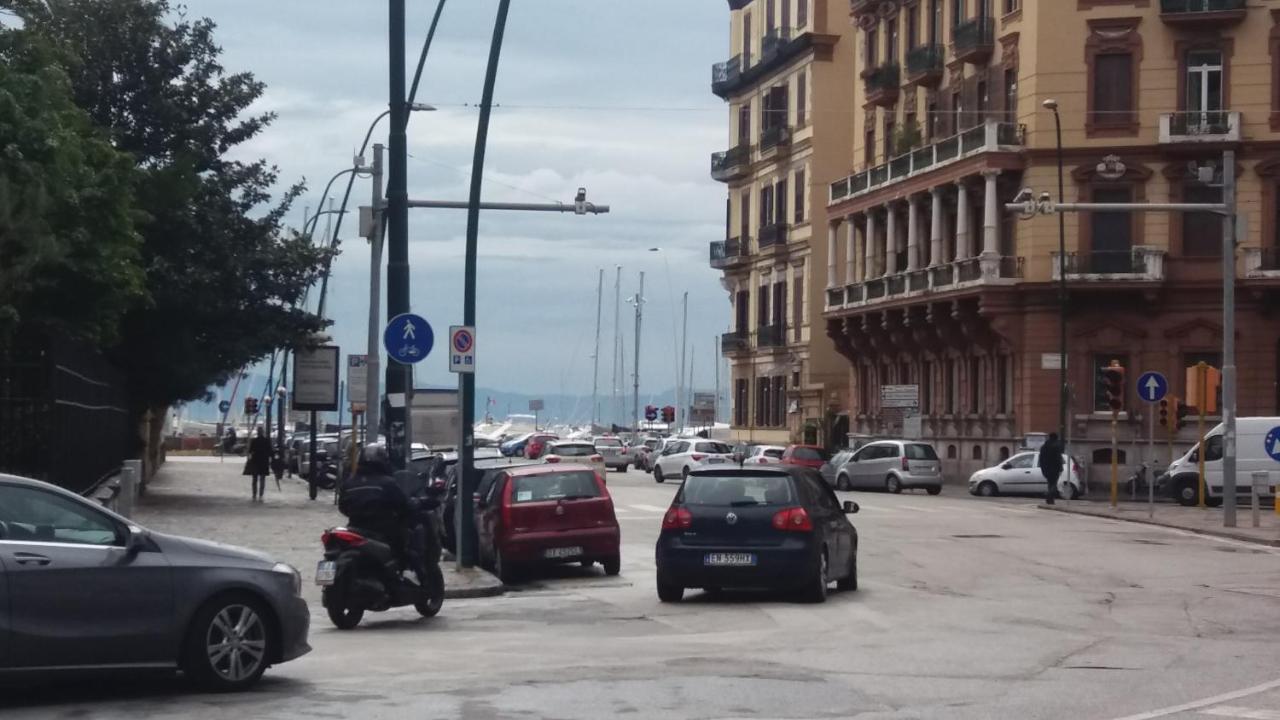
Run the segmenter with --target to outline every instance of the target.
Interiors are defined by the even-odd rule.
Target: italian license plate
[[[551,548],[545,550],[544,554],[547,559],[559,559],[577,557],[583,555],[583,548],[578,546],[569,547]]]
[[[733,567],[754,566],[758,563],[755,555],[751,553],[707,553],[704,558],[704,564],[707,566],[720,567]]]
[[[318,563],[315,584],[325,586],[331,585],[335,582],[336,568],[336,561],[322,561]]]
[[[711,457],[706,459],[706,463],[711,464],[721,464],[725,462],[724,458],[715,457]]]

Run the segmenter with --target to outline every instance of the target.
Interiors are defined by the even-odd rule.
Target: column
[[[931,198],[931,243],[929,267],[943,264],[945,260],[943,256],[943,245],[945,218],[944,212],[943,191],[942,187],[935,187],[930,190]]]
[[[844,276],[844,281],[845,285],[852,284],[858,281],[856,273],[856,261],[857,257],[856,246],[856,242],[857,228],[852,217],[846,218],[847,233],[845,237],[846,259],[846,266]]]
[[[997,178],[1000,174],[1000,170],[987,170],[982,173],[985,181],[984,198],[983,238],[982,255],[997,256],[999,252],[999,219]]]
[[[897,244],[897,220],[895,211],[892,204],[886,203],[885,207],[887,216],[886,223],[886,234],[884,246],[885,250],[885,276],[898,273],[896,252]]]
[[[827,288],[832,288],[837,286],[837,277],[836,273],[837,259],[837,246],[840,222],[829,223],[828,240],[827,265]]]
[[[908,197],[907,272],[916,271],[920,267],[919,250],[919,223],[918,219],[919,209],[919,196],[914,194]]]
[[[877,241],[876,221],[874,209],[869,209],[866,214],[866,229],[864,235],[864,254],[863,281],[869,281],[877,277],[876,272],[874,254],[874,248]]]
[[[957,181],[957,204],[956,239],[956,261],[966,259],[971,255],[970,236],[970,208],[967,188],[963,181]]]

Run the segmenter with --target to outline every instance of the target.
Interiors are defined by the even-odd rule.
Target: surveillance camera
[[[1051,203],[1051,197],[1048,192],[1042,192],[1039,197],[1039,201],[1042,203]]]
[[[1033,198],[1034,194],[1032,188],[1023,188],[1018,193],[1013,200],[1014,203],[1025,203],[1029,201]]]

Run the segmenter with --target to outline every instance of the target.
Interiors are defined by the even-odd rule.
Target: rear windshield
[[[729,477],[702,475],[691,475],[685,482],[681,492],[682,500],[685,504],[694,505],[726,506],[787,505],[795,502],[790,477],[785,475],[753,477]]]
[[[784,454],[784,450],[775,448],[773,449],[767,449],[763,450],[763,455],[774,458],[778,459],[782,458]]]
[[[801,447],[794,450],[794,457],[798,459],[813,461],[817,460],[824,461],[828,460],[830,456],[826,451],[812,448]]]
[[[696,451],[701,452],[724,454],[728,454],[732,453],[732,449],[726,444],[718,442],[698,442],[696,445]]]
[[[595,454],[595,446],[583,443],[584,444],[559,444],[551,447],[551,453],[564,457],[585,457]]]
[[[600,496],[599,489],[596,483],[594,473],[583,471],[571,471],[559,473],[546,473],[524,476],[517,476],[514,480],[512,503],[521,503],[545,501],[552,501],[569,498],[591,498]]]
[[[617,438],[599,438],[594,441],[595,446],[621,447],[623,444],[621,440]]]
[[[939,459],[933,447],[925,444],[907,444],[905,447],[905,453],[907,458],[913,460],[925,460],[934,461]]]

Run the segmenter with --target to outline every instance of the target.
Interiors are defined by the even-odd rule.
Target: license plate
[[[721,464],[725,462],[725,458],[714,457],[710,457],[712,458],[707,458],[705,462],[709,464]]]
[[[754,566],[758,563],[755,555],[751,553],[709,553],[705,555],[704,562],[706,566]]]
[[[544,556],[549,559],[561,559],[581,556],[584,548],[575,546],[573,547],[550,548],[544,551]]]
[[[336,572],[336,561],[322,561],[318,563],[315,581],[317,585],[328,586],[334,583]]]

